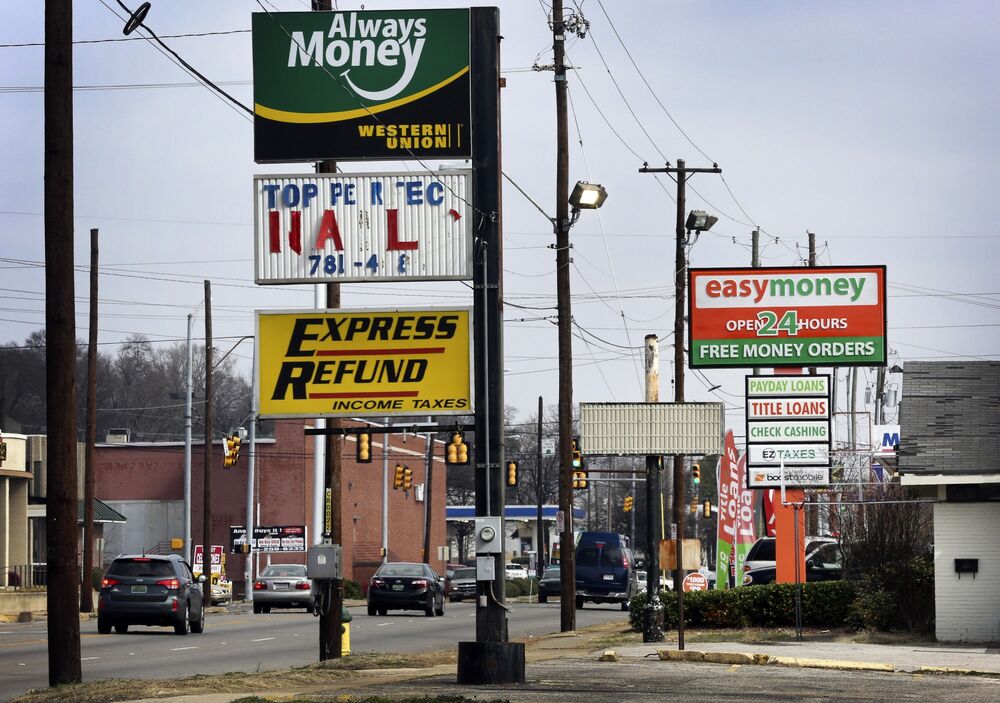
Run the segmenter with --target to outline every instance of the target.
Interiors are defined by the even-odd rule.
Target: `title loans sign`
[[[443,158],[470,157],[470,29],[468,8],[440,10],[256,13],[252,17],[255,161],[274,161]]]
[[[862,267],[766,268],[744,269],[691,269],[689,273],[690,364],[691,368],[862,365],[884,365],[886,361],[885,266]]]
[[[352,175],[255,176],[255,279],[258,284],[471,279],[472,208],[471,203],[471,170],[442,173],[395,173]]]
[[[423,310],[361,310],[270,312],[257,312],[258,401],[261,418],[376,415],[449,414],[469,414],[473,412],[471,370],[471,310],[464,308]]]

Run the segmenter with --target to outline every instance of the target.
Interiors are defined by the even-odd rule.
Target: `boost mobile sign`
[[[471,312],[469,308],[419,310],[309,310],[257,313],[256,351],[259,367],[256,392],[260,416],[264,418],[472,414]]]
[[[426,10],[256,13],[252,16],[255,158],[258,162],[279,161],[442,158],[471,157],[470,126],[470,17],[468,8]]]
[[[472,246],[471,170],[455,170],[441,173],[323,174],[254,177],[255,217],[255,279],[258,284],[472,279]]]
[[[693,269],[689,270],[690,368],[886,365],[886,323],[885,266],[859,267],[762,268],[742,269]]]

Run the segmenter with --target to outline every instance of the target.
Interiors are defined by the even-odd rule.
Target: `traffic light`
[[[395,467],[395,472],[394,476],[393,489],[399,489],[403,487],[404,477],[404,466],[398,463]]]
[[[624,500],[624,512],[631,512],[633,509],[633,496],[626,496]]]
[[[507,486],[512,487],[516,487],[518,482],[518,477],[517,472],[518,466],[516,461],[509,461],[506,463],[507,473]]]
[[[698,509],[698,502],[696,497],[692,499],[691,508],[691,514],[693,515],[697,515]]]
[[[692,473],[693,485],[698,486],[700,482],[700,464],[692,464]]]
[[[579,490],[583,490],[587,488],[588,481],[587,480],[587,473],[584,471],[573,471],[573,489]]]
[[[403,477],[402,486],[405,491],[409,491],[412,486],[412,470],[408,467],[404,467],[403,472]]]
[[[464,435],[460,432],[454,432],[449,443],[446,448],[446,464],[453,465],[459,465],[468,464],[469,460],[468,451],[468,446],[464,440]]]
[[[711,503],[709,500],[705,500],[703,505],[704,509],[703,516],[707,518],[711,518]]]
[[[574,436],[571,440],[571,451],[572,457],[571,464],[574,472],[583,470],[583,462],[579,438]]]
[[[371,434],[366,432],[357,435],[356,440],[356,463],[372,463],[371,446]]]
[[[224,450],[224,468],[230,468],[236,465],[239,457],[241,439],[237,433],[226,437],[223,444]]]

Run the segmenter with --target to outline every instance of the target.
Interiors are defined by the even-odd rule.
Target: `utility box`
[[[496,576],[495,567],[495,559],[490,556],[476,558],[476,567],[477,571],[476,578],[477,581],[494,581]]]
[[[315,580],[342,580],[342,549],[341,545],[329,543],[323,543],[308,548],[307,557],[307,577]]]
[[[503,553],[504,549],[503,521],[502,517],[476,517],[475,522],[475,550],[477,554],[498,554]]]

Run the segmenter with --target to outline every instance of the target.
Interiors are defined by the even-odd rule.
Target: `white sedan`
[[[522,565],[514,563],[508,563],[505,567],[505,575],[508,580],[513,579],[528,579],[529,575],[526,569]]]

